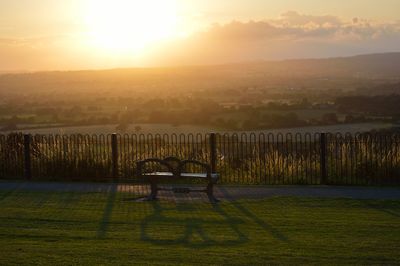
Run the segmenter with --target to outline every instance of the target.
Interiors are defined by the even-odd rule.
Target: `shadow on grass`
[[[284,242],[288,242],[289,241],[287,237],[278,230],[276,229],[260,218],[255,214],[248,209],[246,208],[231,195],[226,188],[220,186],[220,190],[223,194],[226,199],[230,200],[230,204],[231,204],[242,213],[247,217],[251,219],[262,228],[269,233],[274,237],[279,240]]]
[[[176,208],[163,208],[158,201],[151,202],[153,209],[153,213],[142,220],[141,225],[141,240],[157,245],[182,245],[193,248],[205,248],[213,246],[224,247],[239,245],[247,242],[248,238],[244,233],[239,230],[238,225],[244,222],[240,219],[230,217],[219,205],[214,205],[212,215],[204,216],[200,218],[196,217],[186,217],[192,213],[194,209],[193,203],[189,203],[177,205]],[[217,234],[221,235],[221,230],[230,232],[224,237],[227,239],[218,239]],[[164,212],[171,211],[175,212],[175,217],[168,217]],[[205,210],[199,210],[195,214],[200,217],[202,213],[209,212],[209,209]],[[213,219],[213,217],[218,217],[223,219]],[[181,217],[183,213],[185,217]]]
[[[100,224],[97,233],[97,237],[100,238],[105,238],[107,233],[108,228],[111,218],[112,212],[114,205],[118,189],[118,185],[117,184],[113,184],[110,189],[108,193],[107,201],[103,212],[103,216],[100,222]]]
[[[396,211],[391,208],[387,206],[383,206],[380,204],[378,205],[367,200],[361,202],[368,208],[373,209],[379,212],[390,215],[396,217],[400,217],[400,210],[399,205],[396,205]]]
[[[19,183],[15,184],[12,188],[4,190],[5,191],[0,191],[1,192],[0,197],[0,201],[1,201],[9,197],[10,196],[11,196],[19,190],[23,185],[23,183]]]
[[[174,205],[168,205],[164,206],[158,201],[144,203],[150,205],[154,211],[151,214],[143,218],[140,224],[140,240],[148,242],[157,245],[185,245],[186,247],[203,248],[214,246],[222,247],[226,247],[244,244],[249,241],[248,235],[240,230],[240,226],[246,223],[239,217],[245,217],[251,220],[274,238],[283,242],[289,242],[288,238],[264,219],[261,218],[238,201],[234,200],[233,196],[225,188],[221,187],[220,191],[224,194],[224,198],[231,200],[229,204],[238,210],[243,216],[233,217],[219,204],[207,205],[191,202]],[[115,183],[108,192],[107,199],[97,233],[97,238],[104,238],[106,237],[118,191],[118,187]],[[129,199],[122,199],[125,201]]]

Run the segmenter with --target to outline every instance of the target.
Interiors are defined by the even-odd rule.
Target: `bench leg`
[[[207,192],[206,192],[210,202],[213,203],[217,203],[220,201],[214,197],[213,192],[213,183],[210,182],[207,186]]]
[[[148,195],[148,200],[151,201],[157,200],[157,196],[158,190],[157,184],[155,182],[151,182],[150,184],[151,192],[149,196]]]

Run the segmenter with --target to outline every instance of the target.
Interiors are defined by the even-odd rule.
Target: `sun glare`
[[[176,2],[173,0],[88,0],[85,13],[85,20],[90,41],[94,47],[116,54],[129,53],[141,53],[146,47],[159,41],[171,38],[177,34],[178,15]]]

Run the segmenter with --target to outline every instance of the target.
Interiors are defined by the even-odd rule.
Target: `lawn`
[[[392,201],[279,197],[262,200],[245,200],[233,202],[224,202],[216,206],[206,203],[189,201],[177,203],[163,201],[151,203],[147,202],[143,203],[131,201],[132,194],[112,192],[108,193],[56,192],[46,192],[0,191],[0,265],[43,264],[55,265],[66,264],[105,264],[124,265],[128,264],[175,265],[207,264],[226,265],[299,264],[400,264],[400,201]]]

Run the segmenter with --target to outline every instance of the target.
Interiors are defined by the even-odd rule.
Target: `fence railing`
[[[369,185],[387,185],[400,184],[400,134],[302,134],[293,134],[179,134],[163,135],[159,134],[107,135],[26,135],[18,134],[0,135],[0,179],[12,178],[68,180],[78,179],[87,181],[109,179],[137,181],[135,174],[136,162],[145,158],[174,156],[184,159],[192,159],[208,162],[221,176],[221,183],[244,184],[294,184]]]

